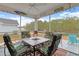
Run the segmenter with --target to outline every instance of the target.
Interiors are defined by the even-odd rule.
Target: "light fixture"
[[[16,13],[20,15],[28,15],[26,13],[19,11],[13,11]]]

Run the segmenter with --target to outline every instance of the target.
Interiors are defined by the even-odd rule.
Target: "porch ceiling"
[[[0,11],[3,11],[15,14],[19,13],[17,14],[29,17],[36,19],[38,19],[38,18],[46,16],[55,12],[57,12],[61,10],[67,9],[71,7],[79,5],[78,3],[70,3],[72,4],[68,3],[1,3],[0,6]]]

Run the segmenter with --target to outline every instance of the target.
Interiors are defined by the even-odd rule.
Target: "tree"
[[[54,31],[59,32],[66,32],[70,33],[75,32],[73,33],[78,32],[79,32],[79,18],[77,17],[68,17],[64,19],[61,19],[53,20],[49,23],[51,23],[51,28],[52,32],[56,32]],[[40,19],[38,22],[38,29],[39,31],[48,30],[48,29],[49,24],[48,26],[49,22],[45,21],[41,21]],[[26,24],[25,28],[27,29],[25,30],[34,30],[34,23],[36,22],[31,22],[30,24]]]

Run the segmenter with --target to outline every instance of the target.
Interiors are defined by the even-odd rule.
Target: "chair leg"
[[[6,57],[6,47],[4,43],[4,54]]]

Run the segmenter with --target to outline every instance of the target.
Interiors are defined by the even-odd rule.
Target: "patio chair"
[[[57,49],[61,39],[62,35],[63,34],[53,34],[53,37],[51,45],[48,47],[48,52],[46,53],[50,56],[52,54],[54,54]]]
[[[45,36],[43,37],[51,39],[52,37],[51,33],[52,34],[51,32],[45,32]]]
[[[24,38],[29,38],[30,36],[30,32],[28,31],[22,31],[21,33],[21,37]]]
[[[71,44],[75,43],[79,43],[79,40],[77,40],[77,36],[73,34],[69,34],[68,37],[68,43],[73,43]]]
[[[52,54],[54,54],[54,53],[57,49],[60,42],[61,36],[63,35],[59,34],[53,34],[52,37],[53,37],[51,45],[48,47],[49,46],[42,48],[43,53],[46,53],[44,54],[50,56]]]
[[[15,48],[13,44],[9,35],[8,34],[4,34],[3,37],[5,45],[6,45],[11,56],[19,56],[26,55],[27,51],[27,47],[26,47],[23,45],[21,45]]]

